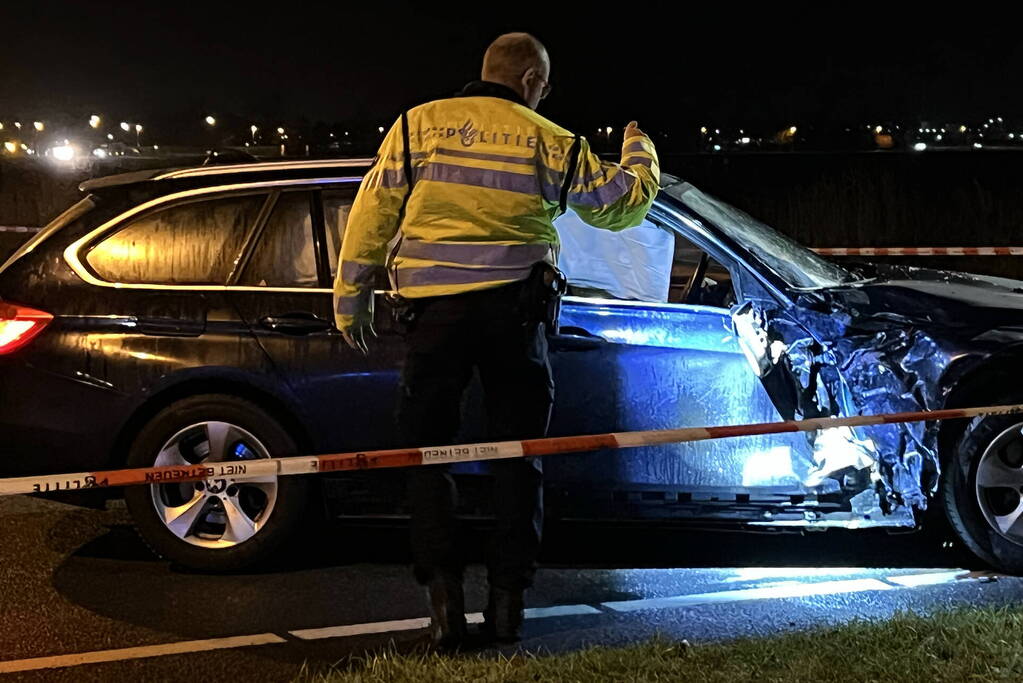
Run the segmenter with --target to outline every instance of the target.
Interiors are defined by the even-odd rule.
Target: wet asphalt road
[[[212,576],[183,572],[152,556],[135,536],[122,507],[96,512],[22,497],[0,500],[0,672],[29,665],[25,660],[83,653],[116,661],[8,674],[12,680],[245,680],[290,680],[305,662],[314,669],[395,643],[400,650],[414,647],[422,633],[410,619],[425,617],[426,606],[407,569],[407,535],[400,526],[337,525],[322,532],[319,543],[258,574]],[[989,576],[939,535],[832,532],[804,537],[667,531],[639,527],[565,526],[549,530],[543,566],[527,602],[530,609],[523,650],[558,651],[590,645],[628,643],[658,634],[700,642],[843,622],[853,618],[883,618],[900,609],[928,610],[951,605],[1012,604],[1023,602],[1023,579]],[[485,589],[481,567],[472,565],[467,578],[468,611],[482,609]],[[181,644],[179,654],[138,658],[168,644]],[[264,646],[220,639],[255,636]],[[110,649],[158,647],[111,655]],[[374,623],[339,632],[333,627]],[[36,665],[68,662],[47,660]]]

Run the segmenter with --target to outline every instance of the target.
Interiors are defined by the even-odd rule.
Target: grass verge
[[[962,609],[923,616],[904,612],[887,621],[852,623],[832,628],[697,646],[660,639],[625,647],[597,647],[565,655],[516,655],[508,657],[472,654],[449,656],[433,654],[400,654],[390,651],[363,658],[355,658],[324,674],[301,673],[300,680],[315,683],[449,683],[463,681],[504,683],[622,681],[738,682],[804,681],[816,683],[866,681],[912,683],[1023,680],[1023,608]]]

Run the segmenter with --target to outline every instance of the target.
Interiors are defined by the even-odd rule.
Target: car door
[[[378,338],[373,340],[373,352],[366,357],[350,349],[334,326],[331,289],[342,232],[358,184],[341,180],[334,184],[312,187],[302,184],[279,190],[233,285],[232,297],[259,343],[273,363],[279,382],[289,388],[313,432],[314,449],[320,452],[374,449],[393,445],[393,408],[399,368],[400,342],[383,311],[379,311]]]
[[[650,288],[623,283],[638,266],[620,255],[629,250],[618,244],[606,249],[602,264],[618,259],[617,276],[598,265],[599,273],[572,271],[570,254],[561,254],[574,289],[586,296],[568,297],[563,308],[561,334],[552,341],[557,393],[552,434],[562,435],[776,421],[780,417],[770,396],[752,370],[733,331],[731,312],[742,300],[732,274],[739,266],[696,245],[675,225],[656,218],[645,225],[665,232],[672,241],[660,257],[670,264],[670,276],[662,285],[661,301],[624,300],[616,295]],[[760,437],[620,450],[548,458],[545,464],[551,485],[564,490],[604,488],[628,499],[629,491],[657,498],[683,491],[695,496],[788,495],[802,491],[798,471],[806,455],[794,455],[801,447],[799,440],[786,437]],[[667,269],[646,262],[640,267]],[[574,241],[562,239],[568,250]]]

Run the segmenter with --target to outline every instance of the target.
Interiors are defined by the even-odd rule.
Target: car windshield
[[[686,182],[679,182],[664,187],[663,191],[679,200],[698,215],[709,221],[776,273],[791,286],[797,288],[818,288],[835,286],[852,282],[858,279],[853,273],[823,258],[791,239],[729,204],[708,195]]]

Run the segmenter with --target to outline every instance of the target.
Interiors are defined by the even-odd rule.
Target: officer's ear
[[[523,88],[523,93],[528,93],[531,86],[530,85],[531,80],[537,75],[537,70],[534,66],[525,71],[521,79],[521,83]]]

